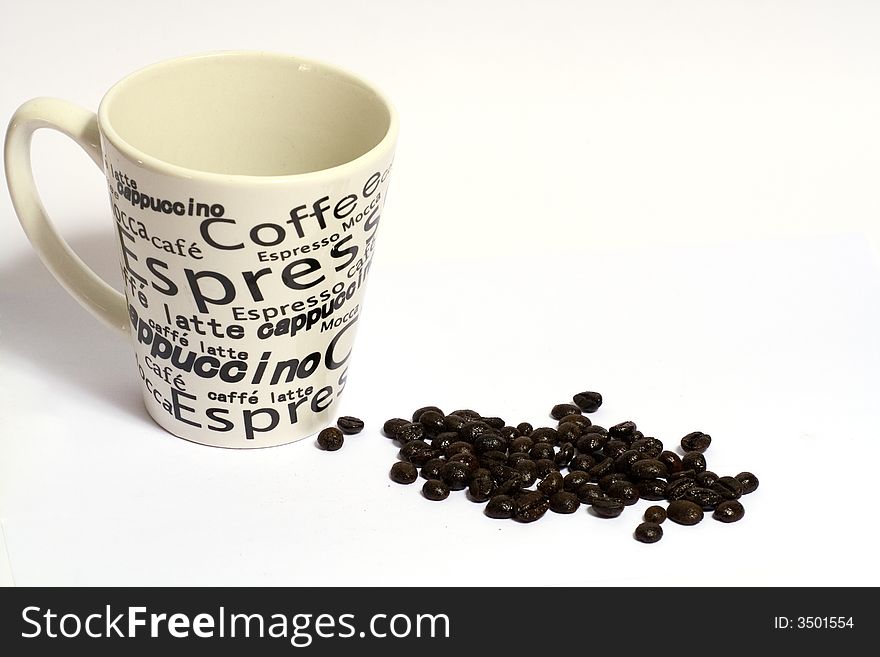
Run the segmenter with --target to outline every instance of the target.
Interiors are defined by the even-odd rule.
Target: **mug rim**
[[[362,163],[373,158],[376,154],[393,148],[399,129],[397,112],[387,97],[378,88],[352,72],[322,61],[279,52],[252,50],[225,50],[193,54],[162,60],[140,68],[130,73],[112,85],[102,98],[97,113],[100,132],[118,150],[127,158],[140,166],[166,175],[208,182],[257,184],[270,185],[304,181],[327,176],[344,176],[349,169],[354,173],[362,168]],[[380,141],[370,149],[354,158],[332,167],[299,173],[274,175],[261,175],[211,172],[172,163],[141,150],[122,138],[113,126],[109,118],[109,111],[115,95],[129,82],[143,73],[174,64],[201,59],[218,59],[232,56],[263,57],[295,63],[312,71],[325,72],[337,77],[355,82],[374,94],[387,111],[389,116],[388,128]]]

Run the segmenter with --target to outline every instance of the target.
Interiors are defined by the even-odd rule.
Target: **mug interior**
[[[156,64],[136,72],[116,84],[104,98],[99,113],[102,128],[110,141],[137,159],[149,158],[194,171],[219,174],[257,176],[293,175],[325,170],[353,160],[377,147],[391,130],[394,119],[393,110],[379,92],[352,75],[323,64],[279,54],[230,52],[176,59]]]

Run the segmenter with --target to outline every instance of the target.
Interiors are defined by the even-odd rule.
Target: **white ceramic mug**
[[[8,186],[21,224],[45,264],[67,290],[101,321],[131,336],[146,407],[158,424],[177,436],[203,444],[236,448],[273,446],[301,439],[326,426],[343,389],[386,192],[398,128],[395,112],[383,95],[364,81],[328,65],[284,55],[256,52],[227,52],[174,59],[144,68],[116,83],[103,98],[97,115],[61,100],[41,98],[26,102],[13,116],[6,136],[5,159]],[[125,293],[124,297],[86,267],[54,229],[37,195],[30,163],[31,135],[39,128],[57,129],[74,139],[106,173]]]

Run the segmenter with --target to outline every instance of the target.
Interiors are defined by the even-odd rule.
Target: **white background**
[[[0,17],[0,118],[34,95],[55,95],[94,109],[106,89],[126,73],[156,60],[210,49],[267,49],[324,59],[361,74],[385,90],[400,110],[402,132],[353,368],[340,411],[364,417],[369,427],[337,453],[321,453],[310,440],[269,450],[233,451],[202,447],[171,437],[150,422],[141,405],[130,349],[66,296],[29,248],[5,194],[0,195],[0,516],[11,575],[17,584],[471,584],[797,584],[880,585],[876,556],[880,336],[880,5],[872,2],[295,2],[53,2],[32,0],[5,4]],[[603,391],[607,402],[593,420],[606,426],[627,418],[670,445],[695,428],[713,434],[709,467],[723,475],[751,469],[762,480],[742,522],[728,526],[708,519],[692,529],[666,524],[662,542],[646,547],[630,538],[645,502],[615,520],[550,514],[532,526],[490,520],[460,492],[440,505],[386,479],[397,450],[379,432],[382,421],[428,403],[549,424],[548,408],[584,388]],[[119,282],[103,177],[75,145],[54,133],[35,137],[35,168],[46,205],[77,251],[107,279]]]

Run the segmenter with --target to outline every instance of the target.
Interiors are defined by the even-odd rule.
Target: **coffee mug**
[[[38,98],[21,105],[10,122],[5,143],[6,175],[15,210],[31,243],[60,283],[92,314],[131,338],[146,409],[159,425],[175,435],[201,444],[239,448],[275,446],[307,437],[327,425],[345,385],[399,127],[395,111],[382,94],[361,79],[326,64],[285,55],[256,52],[225,52],[174,59],[149,66],[122,79],[103,96],[97,115],[58,99]],[[75,140],[104,171],[108,184],[124,296],[104,282],[75,255],[52,225],[36,191],[30,164],[31,135],[39,128],[54,128]]]

